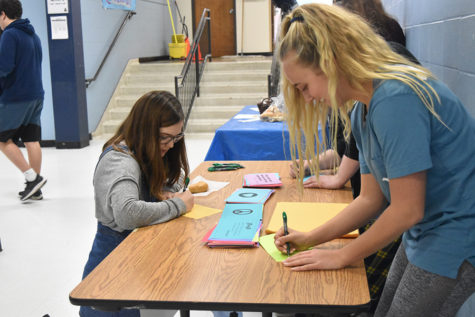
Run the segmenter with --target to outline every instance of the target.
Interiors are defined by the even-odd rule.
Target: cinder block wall
[[[470,113],[475,117],[475,0],[382,0],[386,11],[397,19],[405,31],[408,49],[420,60],[423,65],[429,69],[440,79],[447,84],[462,101]]]

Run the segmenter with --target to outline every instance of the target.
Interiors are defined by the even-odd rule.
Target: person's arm
[[[309,188],[316,188],[335,189],[342,188],[354,174],[358,171],[359,167],[359,162],[348,157],[344,155],[338,170],[335,175],[320,175],[318,179],[314,176],[310,177],[308,180],[303,183],[304,187]]]
[[[363,234],[350,245],[345,246],[342,250],[345,258],[346,266],[373,253],[382,248],[398,237],[403,233],[422,220],[424,216],[426,181],[426,172],[422,171],[414,174],[390,180],[390,185],[391,203],[373,225]]]
[[[331,169],[339,165],[341,160],[341,159],[337,152],[331,149],[319,155],[319,164],[320,170]],[[296,162],[290,162],[290,171],[289,173],[291,177],[295,178],[299,172],[298,161]],[[306,159],[304,162],[305,176],[309,176],[311,172],[310,171],[309,163]]]
[[[180,192],[183,190],[185,181],[185,174],[183,169],[182,168],[178,181],[170,186],[164,186],[163,188],[163,192],[166,198],[169,199],[174,197],[176,193]]]
[[[423,219],[424,213],[426,178],[426,172],[425,171],[390,180],[391,203],[372,226],[359,237],[341,249],[335,250],[326,250],[316,249],[300,253],[284,261],[284,265],[288,266],[297,271],[317,269],[336,269],[350,265],[364,258],[382,248]],[[349,223],[355,223],[363,219],[362,215],[368,215],[368,212],[359,211],[351,215],[357,219],[345,221],[342,217],[351,216],[346,211],[350,208],[347,208],[319,229],[311,231],[314,242],[320,243],[321,239],[335,238],[337,234],[349,228]],[[362,193],[354,202],[367,195],[367,180],[363,181],[367,175],[362,176],[363,185]],[[337,228],[330,228],[333,224]]]
[[[361,174],[362,186],[362,190],[359,196],[354,200],[350,204],[334,217],[321,226],[305,234],[306,236],[301,247],[300,243],[295,243],[294,249],[304,249],[309,246],[317,245],[331,240],[337,238],[362,226],[378,214],[387,202],[379,187],[379,185],[371,174]],[[276,234],[276,246],[283,251],[287,241],[293,244],[293,233],[284,237],[282,227]]]
[[[16,49],[15,40],[12,35],[7,32],[7,33],[2,34],[2,38],[0,44],[0,77],[5,77],[13,71],[15,66],[15,61]]]
[[[186,212],[188,208],[187,204],[182,199],[177,197],[159,202],[147,202],[140,199],[139,190],[139,186],[135,181],[130,178],[126,178],[120,180],[113,185],[108,194],[110,203],[112,209],[115,222],[122,228],[131,230],[140,227],[165,222],[178,217]]]
[[[323,153],[319,155],[319,166],[321,170],[329,169],[333,169],[335,167],[339,166],[341,159],[341,158],[335,150],[331,149],[327,150]]]

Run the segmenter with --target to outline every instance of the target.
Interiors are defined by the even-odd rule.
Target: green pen
[[[187,189],[188,185],[190,181],[189,177],[186,177],[185,179],[183,191],[184,193]]]
[[[284,210],[282,214],[283,218],[284,231],[284,235],[288,235],[287,217],[287,216]],[[286,243],[287,251],[287,256],[290,256],[290,243],[288,242]]]

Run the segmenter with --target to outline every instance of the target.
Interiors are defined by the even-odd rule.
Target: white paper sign
[[[62,14],[69,13],[69,11],[68,0],[48,0],[47,3],[47,10],[48,14]]]
[[[51,27],[51,32],[52,40],[56,40],[67,39],[69,38],[68,33],[68,31],[67,16],[53,16],[55,17],[50,17]]]

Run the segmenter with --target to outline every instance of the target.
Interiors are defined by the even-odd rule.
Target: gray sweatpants
[[[379,317],[406,316],[404,317],[417,316],[430,316],[451,317],[455,315],[460,307],[471,294],[475,292],[475,267],[466,261],[461,265],[456,280],[428,272],[409,263],[402,244],[401,244],[392,263],[382,295],[374,316]]]

